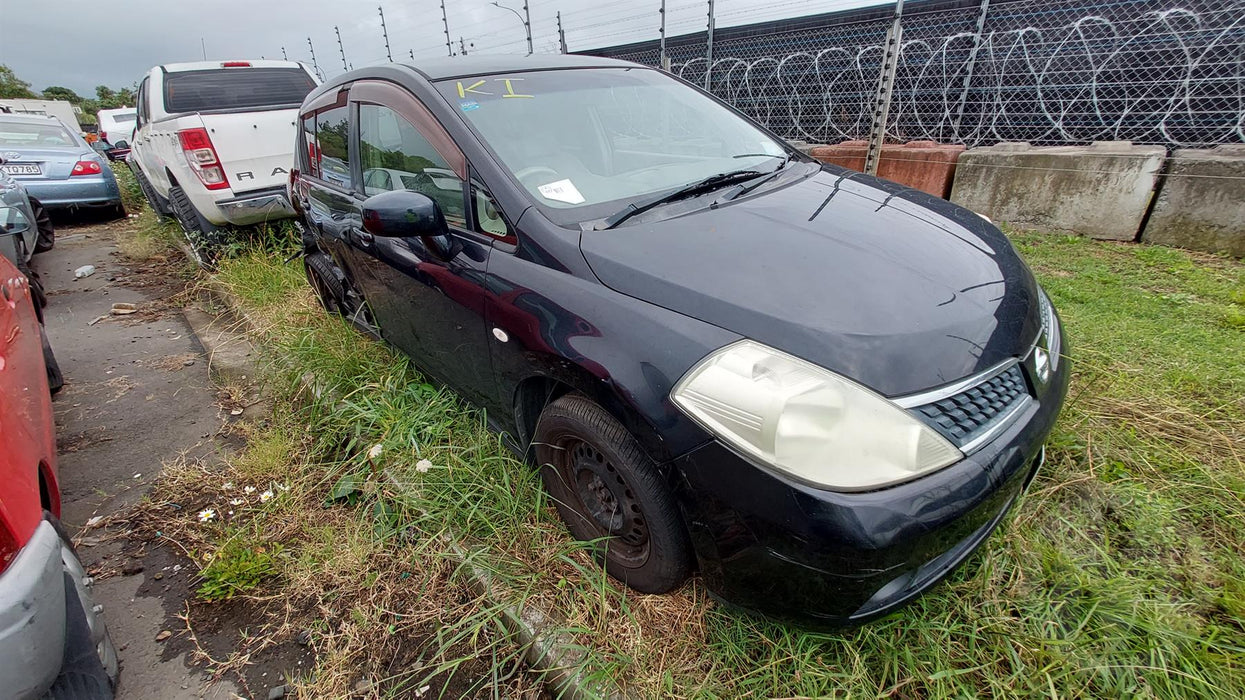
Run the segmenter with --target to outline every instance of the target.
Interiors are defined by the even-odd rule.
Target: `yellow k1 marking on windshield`
[[[486,80],[480,80],[465,88],[462,81],[457,81],[457,90],[460,98],[465,98],[467,93],[482,95],[492,95],[493,93],[483,91],[476,89],[485,84]]]
[[[515,93],[510,79],[501,79],[504,84],[507,92],[501,96],[504,98],[532,98],[534,95],[526,94],[517,94]],[[516,80],[522,80],[521,78]]]
[[[492,96],[494,93],[478,89],[488,81],[481,79],[469,85],[464,86],[463,81],[457,81],[457,91],[460,98],[466,98],[468,93],[477,95]],[[505,78],[494,78],[493,82],[503,82],[506,91],[500,97],[507,98],[533,98],[533,95],[516,93],[512,84],[512,80],[522,80],[521,78],[517,79]]]

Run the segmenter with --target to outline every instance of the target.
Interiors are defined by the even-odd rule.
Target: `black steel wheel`
[[[37,200],[31,197],[30,202],[32,208],[38,235],[34,249],[34,253],[38,254],[53,249],[55,241],[55,231],[49,214],[44,206]]]
[[[532,440],[544,483],[569,530],[577,539],[594,543],[594,551],[610,575],[640,592],[663,593],[679,587],[695,567],[690,542],[671,491],[654,464],[627,430],[605,410],[581,394],[568,394],[551,403],[542,413]]]

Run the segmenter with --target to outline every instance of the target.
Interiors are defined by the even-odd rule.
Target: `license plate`
[[[27,163],[6,163],[0,167],[7,173],[11,175],[41,175],[41,170],[39,164]]]

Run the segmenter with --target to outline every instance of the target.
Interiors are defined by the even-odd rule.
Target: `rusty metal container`
[[[949,196],[959,155],[966,149],[964,145],[939,144],[933,141],[913,141],[903,144],[887,144],[883,146],[879,161],[878,176],[945,199]],[[815,146],[810,151],[810,155],[823,162],[863,172],[868,145],[866,141],[854,140],[832,145]]]

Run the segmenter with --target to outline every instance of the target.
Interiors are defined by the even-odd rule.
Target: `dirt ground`
[[[113,242],[113,229],[131,224],[124,220],[109,222],[58,221],[56,248],[35,258],[34,267],[48,291],[47,331],[67,384],[55,398],[64,522],[77,537],[81,559],[96,579],[95,602],[104,606],[104,615],[120,655],[122,666],[117,698],[124,700],[211,698],[266,698],[286,677],[315,665],[310,651],[293,642],[266,650],[241,674],[215,679],[208,675],[203,653],[217,659],[228,657],[251,620],[244,601],[204,609],[193,599],[195,570],[183,552],[155,535],[136,536],[124,516],[126,509],[140,501],[165,464],[178,459],[216,461],[239,447],[228,429],[234,413],[209,376],[209,359],[181,309],[188,302],[185,279],[174,262],[134,265],[121,256]],[[113,303],[133,303],[139,311],[130,315],[110,315]],[[93,275],[77,280],[73,271],[86,264],[96,267]],[[194,618],[195,637],[187,633],[186,615]]]

